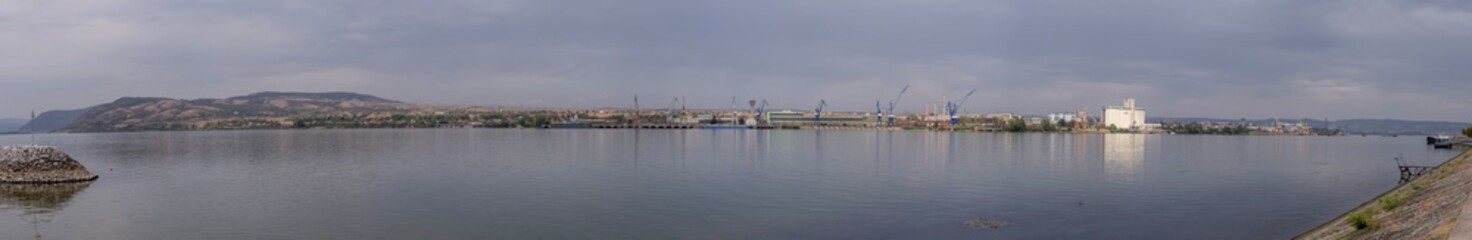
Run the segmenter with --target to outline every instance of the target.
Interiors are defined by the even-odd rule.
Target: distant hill
[[[344,92],[310,93],[282,92],[263,92],[248,95],[221,99],[197,99],[191,100],[149,97],[125,97],[112,102],[92,107],[59,131],[71,132],[128,131],[202,129],[213,123],[225,120],[238,121],[276,122],[286,122],[289,116],[317,114],[346,114],[380,112],[398,112],[414,110],[419,106],[369,95]]]
[[[1368,134],[1433,135],[1445,133],[1449,134],[1460,133],[1462,129],[1472,127],[1472,123],[1437,121],[1425,121],[1382,119],[1352,119],[1328,121],[1321,119],[1226,119],[1204,118],[1150,118],[1148,122],[1223,122],[1230,123],[1245,122],[1253,125],[1264,126],[1269,126],[1277,122],[1285,124],[1296,124],[1301,122],[1310,127],[1340,129],[1347,133]]]
[[[38,132],[42,133],[49,132],[55,132],[71,124],[77,118],[83,114],[86,113],[87,109],[78,109],[74,110],[59,110],[47,111],[40,114],[34,119],[15,130],[27,132]]]
[[[16,131],[28,121],[27,119],[0,119],[0,133]]]
[[[313,102],[338,101],[346,102],[355,101],[373,103],[403,103],[399,101],[386,99],[370,95],[347,92],[301,93],[303,92],[261,92],[243,96],[229,98],[225,100],[242,100],[262,102],[277,100]]]
[[[1415,121],[1380,119],[1353,119],[1349,120],[1335,121],[1334,126],[1351,132],[1362,133],[1379,133],[1412,135],[1453,134],[1460,133],[1463,128],[1472,127],[1472,124],[1456,122],[1432,121]]]

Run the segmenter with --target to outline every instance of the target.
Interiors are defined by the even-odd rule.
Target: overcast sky
[[[504,1],[264,0],[0,0],[0,117],[24,117],[32,110],[81,108],[128,96],[218,98],[264,91],[355,91],[408,102],[546,107],[628,107],[637,93],[645,106],[662,107],[674,96],[687,96],[690,107],[728,107],[731,99],[767,98],[775,108],[811,109],[822,98],[835,110],[872,111],[875,101],[890,101],[906,83],[913,86],[899,107],[902,112],[924,112],[924,104],[978,90],[965,107],[966,113],[1003,112],[1038,114],[1115,105],[1124,97],[1133,97],[1155,117],[1242,117],[1379,118],[1472,121],[1472,1],[1312,0],[1239,1],[1119,0],[1104,1],[860,0],[622,0],[616,1],[508,0]]]

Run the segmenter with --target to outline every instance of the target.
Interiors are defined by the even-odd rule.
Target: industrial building
[[[1060,122],[1071,122],[1075,121],[1080,118],[1078,112],[1061,112],[1059,113],[1053,113],[1047,115],[1048,120],[1055,123]]]
[[[768,112],[763,115],[767,124],[782,126],[812,125],[831,126],[869,126],[876,125],[876,121],[874,118],[860,115],[838,114],[829,113],[824,115],[819,118],[813,114],[801,112],[789,111],[778,111],[776,112]]]
[[[1113,127],[1118,129],[1139,130],[1146,127],[1145,121],[1146,117],[1146,113],[1145,109],[1137,107],[1133,98],[1125,98],[1123,106],[1105,106],[1103,109],[1103,123],[1105,127]]]

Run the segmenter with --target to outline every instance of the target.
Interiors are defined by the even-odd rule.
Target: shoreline
[[[1007,133],[1079,134],[1123,134],[1156,135],[1211,136],[1258,136],[1291,137],[1398,137],[1398,135],[1380,134],[1346,134],[1332,135],[1310,134],[1210,134],[1188,133],[1116,131],[1100,130],[1062,131],[1000,131],[965,129],[926,128],[916,127],[866,127],[824,126],[818,127],[805,126],[801,127],[777,128],[706,128],[696,127],[674,128],[642,127],[597,127],[575,128],[537,127],[324,127],[302,128],[230,128],[208,129],[127,130],[123,131],[68,131],[46,132],[2,132],[0,136],[9,135],[54,135],[79,134],[124,133],[167,132],[219,132],[242,131],[301,131],[324,130],[401,130],[422,129],[426,130],[443,129],[496,129],[555,130],[651,130],[655,131],[666,130],[672,131],[689,130],[719,130],[764,131],[840,131],[925,132]],[[1405,135],[1409,136],[1421,136],[1419,135]]]
[[[1466,150],[1436,166],[1434,170],[1384,192],[1312,229],[1308,230],[1292,239],[1446,239],[1451,232],[1457,221],[1456,217],[1467,200],[1468,193],[1472,193],[1472,185],[1462,186],[1472,178],[1472,164],[1466,164],[1472,157],[1472,148]]]

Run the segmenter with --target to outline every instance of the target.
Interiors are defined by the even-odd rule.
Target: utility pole
[[[32,145],[36,145],[35,140],[35,134],[34,130],[35,126],[36,113],[33,109],[31,112],[31,121],[27,124],[30,125],[28,130],[27,130],[30,136],[31,144]]]
[[[639,117],[640,107],[639,105],[638,94],[634,95],[634,104],[633,119],[633,123],[636,128],[638,127],[639,123]]]

